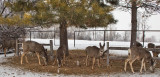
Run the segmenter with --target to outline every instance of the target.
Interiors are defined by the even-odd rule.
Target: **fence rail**
[[[53,36],[54,42],[55,47],[56,46],[60,46],[58,45],[57,45],[55,41],[56,41],[56,32],[54,30],[50,30],[44,31],[38,30],[34,31],[33,30],[29,31],[29,33],[30,41],[32,38],[32,33],[37,32],[42,32],[40,33],[47,32],[54,32]]]
[[[120,32],[126,31],[130,31],[131,32],[133,30],[82,30],[80,31],[74,31],[74,48],[76,44],[76,39],[75,41],[76,37],[76,33],[79,32],[86,32],[95,31],[99,31],[104,32],[104,37],[103,35],[104,39],[103,37],[104,44],[106,40],[105,35],[106,37],[106,32],[109,31],[122,31]],[[160,30],[137,30],[135,31],[139,31],[143,32],[143,45],[144,47],[145,34],[145,32],[160,32]]]

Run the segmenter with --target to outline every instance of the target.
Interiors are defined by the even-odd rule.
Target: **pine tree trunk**
[[[130,47],[131,47],[136,43],[137,31],[137,11],[136,2],[137,1],[133,0],[132,5],[131,12],[132,10],[132,18],[131,16],[132,20],[131,21],[132,25],[131,34],[131,40]]]
[[[69,54],[68,47],[68,43],[67,30],[67,25],[66,27],[67,24],[65,20],[62,20],[60,24],[60,46],[61,46],[65,45],[67,49],[66,54],[67,57]]]

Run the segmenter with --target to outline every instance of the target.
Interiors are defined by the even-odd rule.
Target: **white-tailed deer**
[[[44,46],[36,42],[32,41],[27,41],[22,43],[24,44],[22,45],[23,49],[23,53],[21,57],[21,64],[23,64],[23,57],[25,56],[26,61],[28,64],[28,60],[26,54],[30,52],[35,53],[36,53],[37,57],[38,57],[39,65],[41,65],[40,56],[42,57],[45,64],[46,65],[47,65],[48,59],[47,54],[47,50],[43,47]]]
[[[150,69],[153,73],[155,67],[155,63],[156,64],[154,60],[153,60],[151,55],[150,52],[145,49],[141,47],[138,47],[134,46],[132,47],[128,50],[129,54],[127,59],[125,60],[125,64],[124,69],[126,73],[127,62],[128,63],[129,61],[130,67],[131,69],[134,74],[133,66],[132,68],[132,63],[136,60],[141,60],[141,64],[140,73],[142,73],[143,67],[145,72],[146,70],[146,64],[145,66],[146,62],[149,62],[150,64]]]
[[[152,43],[148,43],[148,48],[160,48],[160,46],[154,46],[156,45]],[[160,52],[158,52],[152,51],[153,55],[153,57],[158,57],[158,56]]]
[[[7,50],[11,49],[11,48],[15,49],[14,52],[16,52],[16,40],[3,40],[1,45],[0,48],[1,49],[3,49],[5,57],[6,57],[6,54]]]
[[[105,42],[102,47],[101,43],[99,43],[100,47],[99,49],[97,46],[89,46],[85,49],[86,53],[86,67],[88,64],[88,58],[90,57],[94,58],[92,60],[93,64],[92,65],[92,70],[94,67],[95,62],[96,58],[98,62],[98,67],[100,67],[100,57],[103,56],[103,55],[105,51],[104,50]]]
[[[53,66],[56,62],[57,60],[58,66],[59,67],[60,67],[64,65],[65,64],[66,54],[66,46],[64,45],[62,46],[60,46],[57,51],[56,53],[56,57],[53,64]]]

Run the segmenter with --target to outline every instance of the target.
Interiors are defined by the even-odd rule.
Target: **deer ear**
[[[99,43],[100,47],[102,47],[101,42]]]
[[[105,42],[103,45],[104,48],[105,44]]]

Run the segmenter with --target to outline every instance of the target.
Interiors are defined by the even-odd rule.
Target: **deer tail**
[[[131,49],[128,49],[128,55],[131,55]]]

